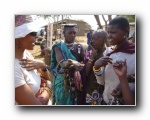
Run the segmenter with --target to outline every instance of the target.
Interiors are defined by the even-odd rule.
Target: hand
[[[71,59],[68,59],[68,61],[71,67],[73,65],[74,66],[76,70],[78,70],[82,69],[82,66],[83,68],[85,64],[79,62]]]
[[[45,67],[45,63],[43,61],[39,60],[32,59],[26,58],[28,59],[20,59],[20,63],[22,67],[27,69],[29,71],[36,69],[40,69],[38,68],[44,69]]]
[[[44,91],[44,87],[41,87],[37,93],[36,92],[35,97],[44,105],[46,105],[48,102],[49,100],[49,96],[50,97],[48,92],[45,90]]]
[[[77,61],[70,59],[68,59],[68,62],[71,64],[69,65],[73,65],[77,67],[83,67],[85,65]]]
[[[37,97],[37,98],[44,106],[46,103],[46,102],[44,98],[45,97]]]
[[[113,59],[111,58],[110,58],[107,56],[103,57],[102,57],[97,60],[94,65],[96,70],[97,69],[100,67],[105,66],[109,63],[113,64],[112,63],[111,60]]]
[[[92,52],[91,54],[91,58],[95,59],[94,58],[96,57],[97,51],[92,45],[90,41],[89,47],[90,45]]]
[[[113,67],[116,74],[118,75],[119,79],[119,80],[124,79],[126,79],[127,68],[126,64],[126,60],[125,58],[124,62],[120,62],[120,61],[113,64]]]
[[[113,89],[112,93],[110,94],[115,97],[120,98],[122,97],[122,94],[121,89],[117,90],[118,89]]]

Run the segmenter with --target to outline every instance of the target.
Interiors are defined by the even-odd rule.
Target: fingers
[[[101,57],[100,59],[103,63],[103,64],[107,65],[108,63],[112,64],[112,58],[106,57]]]
[[[111,94],[112,96],[116,97],[120,96],[121,92],[120,94],[120,89],[119,91],[115,89],[114,89]]]
[[[32,65],[34,65],[32,61],[31,60],[27,58],[28,59],[20,59],[19,62],[20,60],[19,64],[20,64],[22,68],[26,68],[27,71],[30,71],[35,69],[36,68]]]
[[[69,62],[73,65],[77,66],[81,66],[81,67],[85,65],[82,63],[78,63],[80,62],[70,59],[68,59],[68,63]]]
[[[90,46],[93,51],[94,49],[92,45],[90,41],[89,47]]]
[[[32,60],[28,59],[20,59],[19,61],[21,62],[18,62],[22,65],[24,65],[32,63]]]
[[[20,67],[25,68],[26,68],[27,71],[30,71],[35,69],[34,66],[30,66],[27,64],[28,65],[23,65]]]
[[[35,68],[31,62],[27,62],[27,60],[23,59],[21,60],[19,61],[21,61],[20,64],[22,68],[26,68],[26,70],[30,71],[35,69]]]
[[[122,61],[117,61],[114,63],[113,64],[114,67],[122,67],[126,66],[126,60]]]
[[[35,69],[32,65],[31,67],[25,68],[28,70],[26,71],[31,71]]]
[[[81,64],[80,62],[80,67],[82,67],[86,64]]]

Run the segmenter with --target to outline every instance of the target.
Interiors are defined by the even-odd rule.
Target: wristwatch
[[[48,70],[48,66],[46,65],[44,69],[41,70],[44,72],[46,72]]]

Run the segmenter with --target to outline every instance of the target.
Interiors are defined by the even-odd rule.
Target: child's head
[[[127,38],[129,34],[129,24],[128,20],[124,17],[117,17],[113,19],[112,19],[108,25],[107,31],[108,33],[108,40],[111,45],[118,45],[124,41],[128,39]]]

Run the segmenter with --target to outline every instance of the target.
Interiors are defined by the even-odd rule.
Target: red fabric
[[[82,85],[83,87],[82,82],[81,76],[79,71],[75,71],[74,74],[74,78],[75,88],[80,91],[82,90]]]
[[[41,55],[45,55],[46,54],[45,49],[42,49],[41,51]]]

